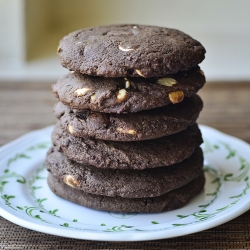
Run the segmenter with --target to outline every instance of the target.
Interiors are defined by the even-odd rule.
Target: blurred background
[[[242,81],[250,79],[250,1],[244,0],[207,0],[203,1],[197,0],[177,0],[93,0],[0,0],[0,80],[11,81],[15,80],[24,81],[34,80],[45,81],[54,81],[66,70],[61,67],[56,52],[59,41],[62,37],[75,30],[96,25],[127,23],[146,24],[162,26],[179,29],[190,35],[201,42],[207,50],[206,58],[201,67],[205,73],[208,81]]]

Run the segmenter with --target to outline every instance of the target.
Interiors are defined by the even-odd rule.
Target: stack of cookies
[[[153,26],[137,25],[114,25],[90,28],[74,32],[62,39],[58,51],[63,66],[69,69],[69,73],[58,80],[53,86],[53,91],[58,100],[53,112],[59,120],[52,133],[53,147],[49,150],[46,160],[46,167],[49,172],[48,183],[51,190],[58,196],[90,208],[118,212],[158,212],[180,208],[203,189],[205,180],[203,170],[203,155],[200,147],[202,137],[196,122],[203,105],[201,98],[196,93],[204,86],[205,78],[198,65],[204,58],[205,50],[201,44],[187,35],[177,30]]]

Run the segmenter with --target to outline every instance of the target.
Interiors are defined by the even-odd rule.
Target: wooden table
[[[41,233],[26,229],[16,225],[0,217],[0,249],[250,249],[250,211],[229,222],[208,230],[190,235],[171,239],[153,241],[137,242],[104,242],[72,239],[54,236]],[[24,83],[8,83],[0,82],[0,145],[7,143],[21,135],[27,132],[47,126],[55,123],[55,119],[52,114],[52,109],[55,99],[51,91],[51,83],[40,82]],[[224,83],[208,83],[199,93],[203,100],[205,105],[198,121],[199,123],[211,126],[224,132],[242,139],[250,143],[250,82],[228,82]]]

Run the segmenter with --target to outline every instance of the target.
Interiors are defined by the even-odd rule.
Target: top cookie
[[[161,27],[141,25],[112,25],[108,26],[100,26],[76,31],[63,38],[60,42],[58,52],[61,59],[61,65],[69,69],[84,74],[96,76],[113,77],[142,77],[146,78],[153,77],[162,77],[168,74],[173,74],[179,71],[185,71],[198,65],[205,57],[205,49],[200,43],[184,33],[178,30]]]

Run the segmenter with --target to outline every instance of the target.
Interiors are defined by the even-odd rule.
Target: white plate
[[[206,182],[204,191],[198,196],[192,200],[183,208],[174,211],[148,214],[124,213],[112,213],[101,211],[96,211],[67,201],[55,196],[49,189],[46,182],[47,173],[44,167],[45,154],[51,144],[50,139],[52,127],[29,133],[4,146],[0,150],[0,215],[14,223],[27,228],[41,232],[62,236],[81,239],[113,241],[132,241],[153,240],[180,236],[204,230],[221,224],[233,219],[246,211],[250,208],[249,174],[250,170],[250,147],[247,143],[208,127],[200,125],[205,143],[202,145],[205,156],[205,162]]]

